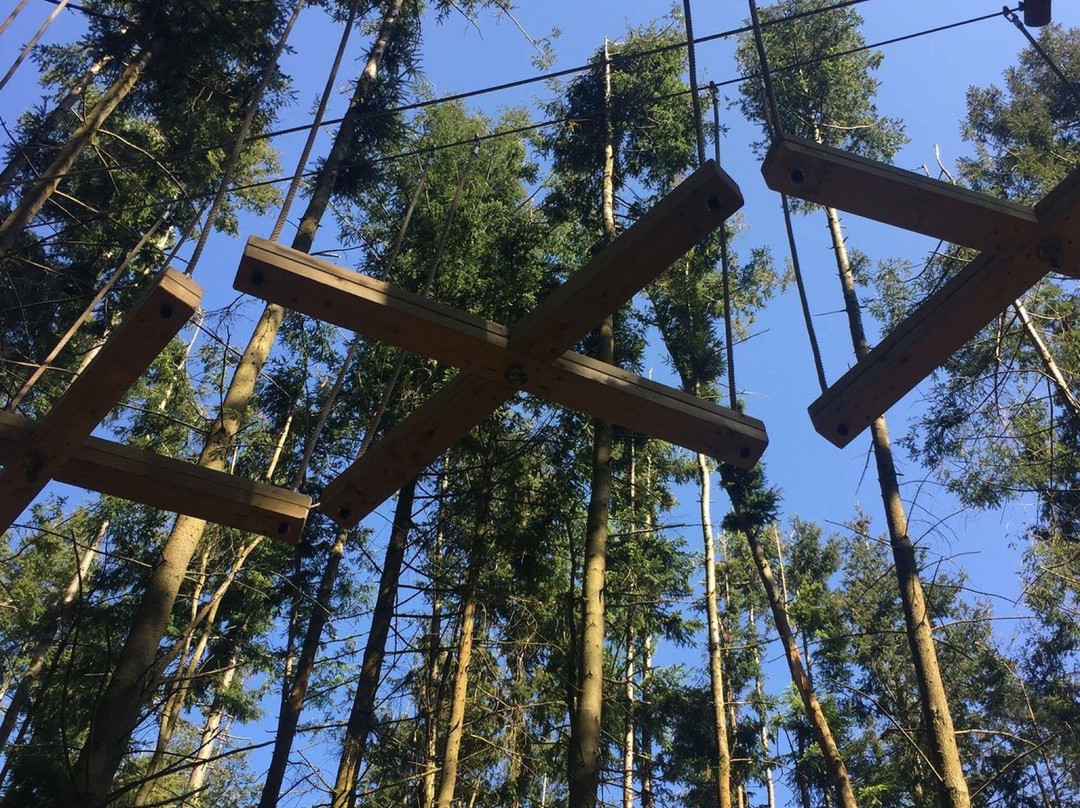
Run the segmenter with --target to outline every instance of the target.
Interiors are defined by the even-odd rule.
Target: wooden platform
[[[373,446],[325,490],[321,509],[343,525],[355,524],[520,390],[746,468],[754,466],[768,442],[762,422],[568,350],[607,316],[718,227],[743,203],[737,185],[712,161],[698,170],[511,329],[262,239],[249,239],[234,286],[241,291],[460,368],[463,372]]]
[[[844,446],[917,385],[1050,271],[1075,276],[1080,268],[1080,169],[1065,179],[1034,208],[1014,205],[787,135],[772,146],[762,170],[771,189],[984,251],[926,300],[811,405],[809,411],[816,429],[833,444]]]

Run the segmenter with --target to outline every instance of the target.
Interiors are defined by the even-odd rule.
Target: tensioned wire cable
[[[773,70],[773,74],[827,62],[857,53],[942,32],[999,17],[1002,12],[996,12],[991,14],[977,16],[960,21],[907,34],[803,62],[789,64]],[[363,114],[359,119],[364,119],[384,114],[418,109],[460,99],[463,95],[455,95],[408,105],[389,110]],[[498,131],[481,137],[481,139],[508,136],[577,119],[568,117]],[[438,150],[459,146],[472,141],[466,140],[428,147],[418,148],[374,161],[379,162],[406,158],[422,154],[432,149]],[[273,185],[288,181],[290,177],[273,178],[231,187],[232,192]],[[311,124],[251,137],[250,141],[282,134],[290,134],[313,129]],[[748,80],[757,79],[757,75],[741,76],[715,83],[717,87],[731,86]],[[177,200],[167,200],[119,209],[125,211],[150,209],[159,205],[170,203]],[[206,193],[177,197],[182,201],[192,201],[210,196]],[[45,226],[71,220],[66,219],[35,222],[32,227]],[[94,168],[76,170],[68,174],[99,172],[109,169]],[[161,161],[171,160],[189,153],[160,158]],[[315,171],[304,173],[305,177],[313,175]],[[687,90],[672,95],[687,94]],[[87,217],[86,222],[99,217]],[[555,74],[548,74],[541,78],[545,79]],[[686,47],[684,43],[672,47]],[[762,27],[767,27],[771,21],[767,21]],[[860,3],[868,0],[852,0]],[[852,5],[852,1],[841,5]],[[471,95],[481,94],[479,91]],[[334,123],[327,120],[326,124]],[[842,6],[831,6],[837,8]]]
[[[361,119],[416,110],[445,103],[450,103],[577,74],[591,69],[591,63],[570,68],[536,75],[523,79],[412,103],[393,108],[364,114]],[[345,118],[334,118],[270,131],[253,136],[248,140],[253,141],[299,133],[314,127],[328,126],[341,123]],[[870,0],[845,0],[839,3],[764,22],[766,27],[864,3]],[[688,42],[679,42],[625,55],[613,57],[612,62],[631,61],[687,46]],[[211,146],[197,147],[158,158],[160,162],[168,162],[211,150],[226,148],[229,144],[218,143]],[[751,31],[753,26],[741,26],[694,39],[694,45],[726,38]],[[84,172],[92,172],[106,170],[101,168],[87,169],[74,169],[61,176],[71,176]],[[12,181],[9,186],[24,184],[30,180]],[[723,86],[743,80],[735,79],[719,84]],[[789,69],[804,66],[798,63]],[[998,16],[994,13],[985,18]],[[35,177],[35,182],[44,177]]]

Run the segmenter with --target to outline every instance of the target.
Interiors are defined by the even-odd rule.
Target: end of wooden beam
[[[762,173],[769,188],[796,198],[845,211],[887,224],[983,251],[995,252],[1008,250],[1037,235],[1040,227],[1036,212],[1030,207],[1016,204],[791,135],[784,135],[773,142],[762,165]]]

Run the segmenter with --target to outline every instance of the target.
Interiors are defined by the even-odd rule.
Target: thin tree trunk
[[[641,808],[655,808],[655,800],[653,784],[653,753],[652,738],[648,722],[641,726],[640,751],[640,773]],[[650,701],[650,684],[652,668],[652,638],[649,634],[645,636],[643,643],[642,658],[641,701],[651,712]]]
[[[375,722],[375,702],[389,630],[393,617],[401,569],[412,519],[412,509],[417,483],[415,479],[399,491],[393,522],[362,662],[361,672],[342,745],[342,751],[337,774],[331,795],[331,808],[354,808],[361,761],[366,750],[367,741]]]
[[[486,535],[490,526],[490,500],[491,494],[489,481],[487,490],[481,494],[480,514],[476,524],[470,556],[461,620],[460,638],[451,695],[448,729],[444,747],[442,766],[435,802],[436,808],[451,808],[454,798],[464,725],[471,657],[473,648],[479,577],[485,555]]]
[[[0,751],[4,751],[11,734],[20,716],[31,707],[33,689],[44,668],[46,659],[53,647],[60,620],[79,596],[91,569],[99,547],[108,530],[109,520],[103,520],[91,544],[85,548],[78,567],[54,608],[39,630],[31,657],[0,723]]]
[[[215,695],[200,738],[199,746],[194,755],[195,764],[189,775],[188,784],[189,797],[184,801],[183,806],[197,806],[201,801],[201,793],[204,788],[210,765],[209,760],[214,754],[221,735],[221,727],[226,715],[224,694],[228,691],[235,677],[239,660],[239,635],[237,632],[231,639],[226,664],[215,690]]]
[[[713,736],[717,751],[716,774],[714,785],[718,808],[732,808],[731,772],[731,760],[727,720],[725,708],[725,694],[721,640],[721,631],[717,591],[714,538],[711,520],[711,485],[708,459],[699,453],[697,457],[700,511],[704,548],[706,610],[708,627],[708,644],[711,696],[713,711]]]
[[[438,733],[442,701],[443,679],[441,675],[442,597],[439,581],[441,577],[444,536],[444,504],[449,485],[445,469],[438,477],[439,499],[436,530],[429,557],[432,585],[432,598],[424,676],[420,691],[419,707],[423,724],[424,738],[424,753],[423,770],[420,777],[419,808],[431,808],[435,804],[438,769],[437,759]]]
[[[761,540],[759,525],[747,524],[742,527],[761,581],[766,593],[788,665],[792,681],[800,695],[815,739],[824,759],[826,775],[842,808],[858,808],[845,765],[825,715],[804,669],[791,627],[786,604],[782,598]],[[734,512],[739,515],[744,512],[743,490],[735,476],[745,474],[725,465],[720,475],[731,499]]]
[[[624,689],[624,713],[622,779],[622,808],[634,808],[634,771],[635,749],[635,651],[634,646],[633,615],[627,614],[626,646],[626,659]]]
[[[571,718],[570,748],[568,757],[569,785],[568,808],[592,808],[596,807],[602,761],[601,725],[603,696],[603,658],[605,618],[604,587],[606,572],[608,525],[612,488],[610,463],[613,443],[613,430],[609,423],[594,418],[593,469],[587,518],[582,587],[582,624],[577,671],[578,686],[576,708]],[[614,153],[610,116],[611,96],[610,59],[605,41],[605,137],[602,194],[602,211],[605,239],[609,244],[615,237],[613,177]],[[598,359],[609,364],[614,362],[614,340],[613,317],[608,316],[600,327]]]
[[[932,627],[921,582],[914,548],[907,531],[907,519],[900,493],[886,420],[882,415],[871,423],[872,442],[896,574],[904,612],[906,630],[915,668],[921,708],[931,760],[937,772],[943,808],[970,808],[970,797],[962,767],[954,729],[932,635]],[[861,359],[869,353],[854,281],[838,215],[835,209],[825,207],[856,358]]]
[[[77,100],[82,97],[94,79],[112,60],[112,55],[104,55],[94,62],[83,74],[55,107],[48,113],[39,126],[40,131],[47,132],[56,126],[62,114],[71,110]],[[28,144],[17,144],[8,162],[0,172],[0,195],[4,195],[21,170],[28,167],[32,168],[27,151]]]
[[[0,226],[0,255],[7,253],[17,237],[25,230],[51,196],[84,149],[98,132],[115,109],[133,89],[155,53],[155,45],[148,44],[134,56],[110,87],[106,90],[44,171],[41,179],[30,186],[17,205]]]
[[[1080,404],[1073,393],[1061,370],[1039,332],[1036,328],[1024,303],[1019,299],[1014,302],[1014,308],[1025,331],[1026,336],[1038,355],[1045,372],[1053,382],[1062,400],[1069,409],[1074,418],[1080,419]]]
[[[203,536],[205,521],[181,514],[163,545],[112,677],[92,717],[88,738],[73,768],[69,794],[58,803],[69,808],[95,808],[105,802],[109,787],[144,706],[156,684],[149,674],[188,565]],[[281,306],[267,305],[234,373],[214,427],[210,431],[198,464],[203,467],[223,471],[232,442],[243,422],[260,373],[266,361],[285,312]],[[376,39],[346,115],[317,178],[313,192],[292,246],[295,250],[309,251],[339,172],[348,152],[358,121],[359,109],[371,92],[404,0],[388,0]]]

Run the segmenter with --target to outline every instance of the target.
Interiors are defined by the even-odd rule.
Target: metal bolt
[[[1064,260],[1064,250],[1062,242],[1056,238],[1046,238],[1039,245],[1037,253],[1039,259],[1048,263],[1055,269],[1059,269],[1063,266]]]
[[[805,180],[805,176],[803,172],[800,168],[794,168],[790,173],[790,177],[793,183],[798,184],[802,184]]]
[[[507,382],[518,385],[522,385],[526,383],[528,379],[527,375],[523,369],[519,365],[513,364],[508,366],[504,374],[504,378]]]

